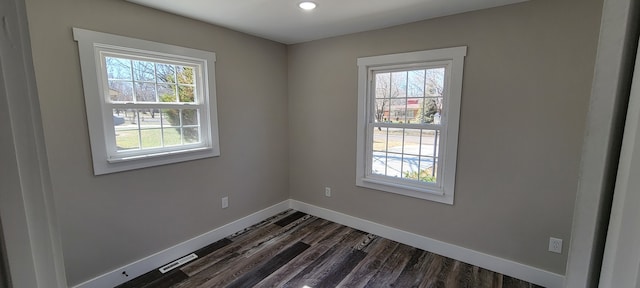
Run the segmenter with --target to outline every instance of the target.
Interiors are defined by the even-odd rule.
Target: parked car
[[[115,115],[113,115],[113,120],[114,126],[117,126],[125,123],[125,121],[124,117],[119,116]]]

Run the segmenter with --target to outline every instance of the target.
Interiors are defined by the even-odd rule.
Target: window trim
[[[463,65],[467,50],[466,46],[421,51],[357,58],[358,72],[358,109],[357,132],[356,185],[362,187],[453,205],[454,201],[454,195],[460,109],[462,89]],[[414,67],[420,67],[431,66],[431,63],[442,66],[442,62],[447,62],[449,66],[444,72],[449,74],[448,81],[445,75],[445,84],[448,92],[445,96],[446,103],[443,118],[446,124],[441,132],[440,162],[442,174],[440,186],[426,184],[419,187],[398,181],[393,181],[386,176],[371,175],[370,156],[372,152],[368,144],[372,139],[373,135],[367,131],[373,120],[372,110],[374,98],[372,93],[373,84],[372,80],[373,71],[400,67],[404,70]]]
[[[74,39],[78,44],[88,125],[93,163],[94,174],[98,175],[143,168],[217,156],[220,155],[218,132],[217,107],[215,77],[215,65],[216,57],[214,52],[200,50],[144,40],[81,29],[73,28]],[[201,84],[195,83],[202,88],[202,95],[197,96],[203,103],[199,104],[206,113],[201,117],[201,145],[188,145],[182,149],[165,149],[149,151],[144,153],[116,158],[109,158],[112,147],[108,144],[109,134],[114,132],[112,115],[111,104],[106,103],[107,99],[103,87],[102,51],[110,55],[115,52],[135,56],[150,56],[169,61],[178,61],[201,66]],[[196,107],[192,104],[174,103],[185,108]]]

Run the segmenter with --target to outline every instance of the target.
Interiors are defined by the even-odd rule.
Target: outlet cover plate
[[[551,252],[562,254],[562,244],[563,240],[558,238],[550,237],[549,240],[549,246],[548,250]]]

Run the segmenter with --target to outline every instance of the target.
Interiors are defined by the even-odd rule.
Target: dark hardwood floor
[[[163,274],[155,270],[123,284],[118,288],[137,287],[171,287],[182,288],[205,287],[276,287],[309,288],[332,287],[435,287],[501,288],[540,287],[535,285],[393,241],[299,212],[289,210],[227,237],[195,252],[198,258],[180,267]]]

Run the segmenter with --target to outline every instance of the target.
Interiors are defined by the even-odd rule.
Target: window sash
[[[211,145],[210,144],[206,135],[206,128],[208,127],[202,118],[204,113],[202,109],[192,109],[197,111],[198,115],[198,124],[183,125],[182,123],[178,126],[161,125],[159,128],[144,128],[139,125],[134,129],[129,129],[117,130],[113,124],[113,120],[107,125],[110,129],[105,136],[107,147],[108,161],[118,161],[124,159],[132,159],[137,156],[143,156],[147,154],[157,154],[156,157],[165,152],[170,153],[175,153],[183,150],[188,151],[200,147],[205,148]],[[168,146],[144,148],[139,146],[137,149],[125,150],[118,150],[117,146],[116,131],[135,131],[139,133],[146,130],[159,130],[163,133],[160,135],[163,142],[165,129],[175,129],[177,128],[181,129],[190,128],[198,128],[199,132],[199,141],[192,143],[185,143],[181,134],[181,144]],[[162,117],[161,110],[158,117]],[[138,145],[143,145],[139,141]],[[114,111],[112,109],[108,111]],[[141,137],[140,133],[138,136]]]
[[[205,103],[205,96],[203,92],[206,83],[202,73],[206,67],[206,63],[200,59],[192,59],[187,57],[181,58],[171,55],[118,47],[100,45],[96,45],[97,53],[99,60],[100,73],[101,81],[104,88],[104,102],[114,104],[120,103],[127,104],[134,103],[138,104],[161,103],[198,104]],[[168,102],[152,101],[137,101],[134,93],[132,101],[111,101],[109,98],[109,81],[128,82],[133,83],[154,84],[156,93],[157,93],[157,85],[170,85],[194,87],[194,102],[180,102],[178,97],[176,102]],[[133,71],[133,65],[131,68],[131,80],[121,79],[112,79],[108,77],[106,57],[119,58],[134,61],[142,61],[154,63],[154,81],[136,80]],[[169,83],[158,81],[156,72],[155,64],[171,65],[192,68],[193,70],[194,84],[189,84],[179,83],[177,79],[175,83]]]
[[[373,147],[374,141],[374,129],[380,128],[391,128],[422,129],[415,126],[404,126],[407,124],[378,125],[374,125],[374,123],[369,123],[366,128],[366,133],[367,137],[366,141],[365,178],[370,179],[378,179],[378,181],[384,181],[414,188],[422,188],[429,187],[431,188],[423,191],[434,194],[441,195],[441,192],[433,192],[433,189],[442,190],[443,184],[442,180],[444,165],[442,155],[444,155],[444,150],[446,143],[446,137],[442,134],[446,132],[446,128],[442,125],[429,125],[429,127],[421,130],[432,130],[439,134],[437,146],[438,146],[437,155],[423,157],[426,158],[432,158],[437,161],[435,174],[436,174],[436,183],[416,180],[402,177],[402,178],[391,176],[373,173],[373,163],[374,151]],[[408,153],[399,153],[393,152],[394,154],[413,155]],[[388,147],[384,151],[389,154]]]

